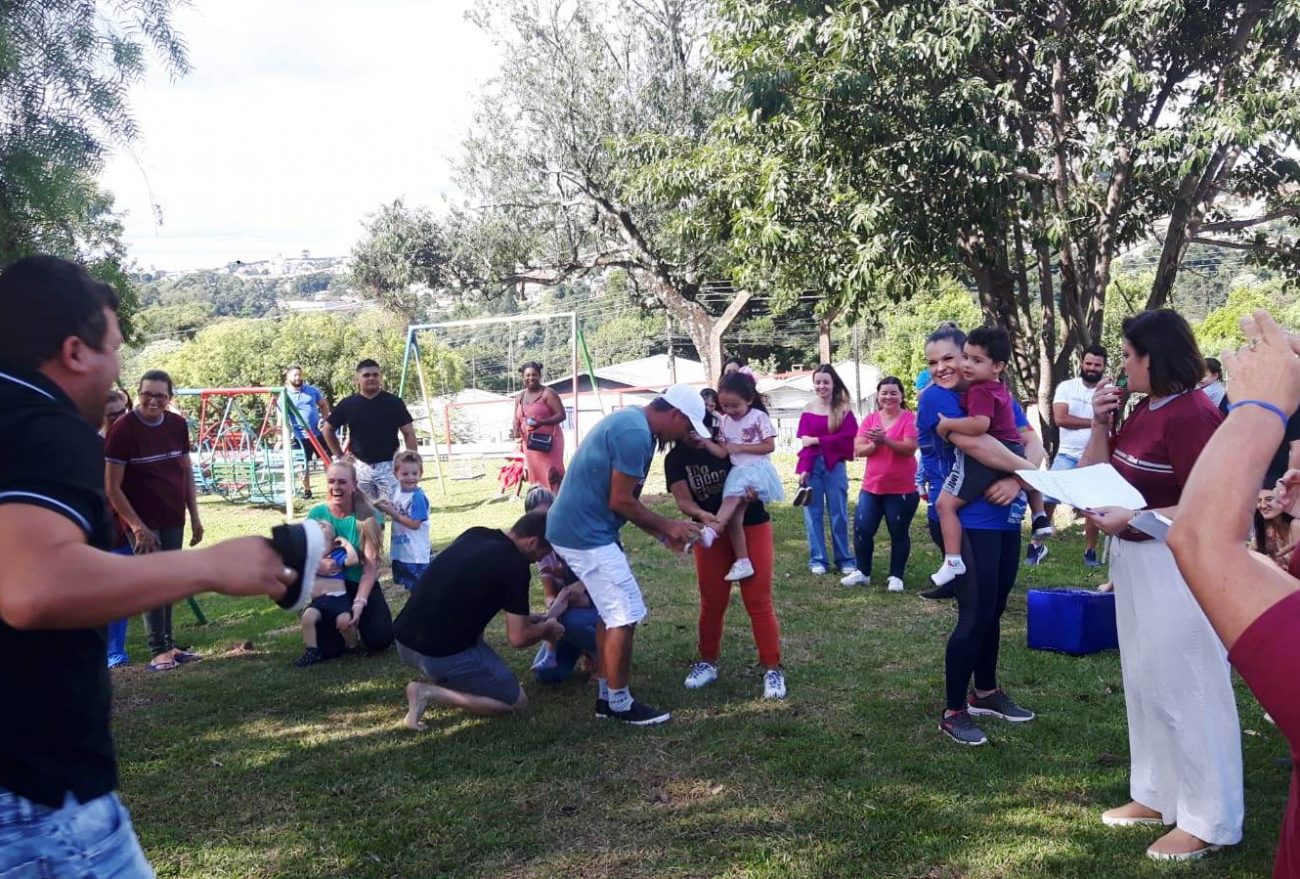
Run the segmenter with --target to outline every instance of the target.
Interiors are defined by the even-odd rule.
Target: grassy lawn
[[[971,750],[951,743],[935,729],[942,702],[942,653],[955,610],[915,595],[939,558],[919,526],[905,595],[884,593],[884,552],[876,552],[876,586],[850,590],[808,573],[801,516],[790,506],[776,508],[777,602],[790,695],[784,703],[765,702],[746,617],[737,597],[728,616],[719,681],[689,693],[680,685],[694,656],[697,601],[692,567],[629,526],[623,535],[652,613],[637,636],[634,692],[674,711],[673,723],[655,729],[629,729],[592,719],[594,686],[583,680],[544,689],[525,677],[532,652],[509,649],[500,619],[489,628],[488,638],[525,682],[532,708],[527,717],[485,721],[431,708],[426,734],[401,728],[407,672],[394,655],[343,659],[302,671],[289,665],[302,649],[295,619],[267,602],[203,598],[210,625],[197,627],[187,608],[177,606],[178,637],[207,656],[205,661],[168,674],[146,674],[141,626],[131,624],[132,666],[114,673],[123,796],[160,877],[888,877],[934,879],[1014,877],[1268,876],[1289,775],[1275,764],[1287,746],[1243,686],[1238,689],[1245,743],[1247,820],[1244,844],[1198,865],[1170,868],[1145,860],[1142,849],[1159,833],[1104,829],[1098,812],[1127,800],[1127,742],[1118,654],[1076,658],[1025,649],[1025,588],[1097,585],[1103,577],[1081,566],[1081,528],[1057,537],[1044,567],[1024,570],[1003,624],[1002,683],[1040,717],[1031,724],[984,723],[992,744]],[[486,503],[492,485],[487,480],[450,482],[448,497],[428,480],[435,547],[473,524],[507,526],[522,509],[517,502]],[[277,513],[210,503],[203,506],[210,540],[257,531],[278,521]],[[646,495],[661,512],[669,509],[659,470]]]

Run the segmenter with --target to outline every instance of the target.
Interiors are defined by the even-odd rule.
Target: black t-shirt
[[[716,514],[722,505],[724,484],[732,465],[729,458],[718,458],[705,449],[693,449],[683,443],[676,443],[668,453],[664,461],[666,483],[670,487],[678,481],[685,480],[696,503],[707,512]],[[762,501],[753,501],[747,506],[743,522],[744,526],[759,525],[771,521]]]
[[[0,700],[6,715],[0,726],[0,787],[38,803],[58,808],[69,790],[83,803],[109,793],[117,786],[117,769],[109,727],[111,698],[104,629],[46,630],[15,630],[0,620]],[[66,517],[82,531],[88,544],[107,551],[114,543],[114,531],[104,495],[104,443],[60,388],[40,373],[0,366],[0,504],[17,504],[44,508]]]
[[[531,575],[530,563],[503,531],[474,526],[463,533],[433,558],[395,623],[395,637],[405,646],[427,656],[442,657],[462,652],[476,644],[490,621],[501,611],[518,615],[529,614],[528,594]]]
[[[1300,439],[1300,409],[1290,417],[1287,423],[1283,441],[1270,464],[1263,484],[1264,488],[1273,488],[1287,470],[1291,443]]]
[[[413,419],[402,399],[386,391],[382,391],[371,399],[359,394],[350,395],[336,405],[326,420],[336,429],[347,425],[349,432],[351,453],[360,460],[369,464],[391,462],[399,447],[398,432],[401,427],[411,423]]]

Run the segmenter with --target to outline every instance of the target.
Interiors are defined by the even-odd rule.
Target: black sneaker
[[[1050,519],[1045,513],[1034,515],[1032,522],[1032,533],[1034,537],[1044,537],[1054,535],[1054,529]]]
[[[929,600],[946,600],[955,598],[955,587],[950,583],[924,592],[919,593],[921,598]]]
[[[627,711],[619,712],[609,708],[608,718],[618,720],[636,726],[649,726],[661,724],[670,720],[671,716],[670,712],[659,711],[634,699]]]
[[[1000,688],[987,696],[979,697],[973,690],[968,696],[968,712],[973,715],[991,716],[1014,723],[1019,723],[1031,721],[1036,717],[1033,712],[1023,708],[1016,703]]]
[[[295,667],[304,668],[323,662],[324,658],[321,653],[317,648],[306,648],[303,653],[294,663]]]
[[[942,717],[938,729],[958,743],[969,746],[979,746],[987,743],[987,738],[977,725],[973,722],[968,711],[962,711],[956,714]]]
[[[607,699],[602,699],[598,698],[596,701],[595,712],[596,719],[607,719],[613,716]]]
[[[277,603],[281,608],[298,612],[310,602],[318,563],[325,551],[324,533],[316,523],[307,524],[298,523],[274,526],[270,542],[287,567],[296,573],[297,577]]]

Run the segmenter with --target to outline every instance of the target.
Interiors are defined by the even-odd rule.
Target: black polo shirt
[[[109,728],[111,695],[106,659],[106,637],[103,629],[17,631],[0,619],[0,703],[6,714],[0,725],[0,787],[43,805],[60,807],[69,791],[83,804],[115,789],[118,775]],[[74,522],[92,546],[108,550],[114,537],[103,488],[105,466],[102,440],[60,388],[41,373],[0,366],[0,503],[46,508]]]
[[[391,462],[399,447],[398,432],[401,427],[412,423],[413,419],[401,398],[386,391],[382,391],[371,399],[359,394],[349,395],[337,404],[325,420],[336,429],[347,425],[351,453],[359,460],[369,464]]]

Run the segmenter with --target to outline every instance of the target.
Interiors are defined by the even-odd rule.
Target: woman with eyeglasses
[[[161,369],[144,372],[138,387],[136,406],[117,420],[108,433],[105,446],[106,462],[106,491],[110,504],[128,531],[131,545],[136,555],[182,548],[187,511],[190,519],[191,547],[202,541],[203,533],[195,492],[188,427],[184,418],[166,409],[173,395],[172,378]],[[150,671],[165,671],[202,657],[175,646],[172,629],[172,605],[167,605],[144,614],[151,658]]]

